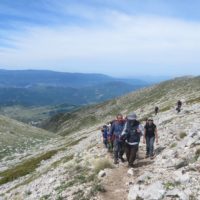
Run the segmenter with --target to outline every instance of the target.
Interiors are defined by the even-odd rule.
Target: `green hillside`
[[[140,113],[139,119],[146,117],[146,114],[144,115],[143,109],[145,109],[145,106],[149,105],[148,113],[146,110],[144,111],[150,116],[154,110],[154,107],[158,105],[161,111],[165,111],[170,109],[174,107],[176,103],[179,99],[183,99],[187,103],[194,101],[199,101],[200,95],[200,76],[197,77],[185,77],[163,82],[163,83],[134,92],[119,98],[114,99],[97,105],[85,107],[71,113],[61,114],[55,116],[45,123],[44,123],[43,127],[47,129],[55,132],[59,132],[59,134],[64,135],[68,134],[94,124],[102,122],[109,121],[113,119],[117,113],[121,112],[127,114],[130,112],[136,111]]]

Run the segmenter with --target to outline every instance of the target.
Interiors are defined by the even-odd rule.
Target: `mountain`
[[[52,116],[52,114],[60,113],[64,111],[71,111],[81,106],[86,105],[99,103],[125,94],[146,86],[146,82],[136,79],[122,79],[110,77],[102,74],[92,74],[70,73],[58,72],[43,70],[0,70],[0,114],[25,122],[32,122],[30,121],[38,122]],[[68,105],[60,109],[58,108],[53,108],[62,105]],[[30,111],[30,115],[23,115],[26,111]],[[16,108],[18,112],[16,115]]]
[[[46,86],[74,88],[80,88],[92,86],[99,84],[103,84],[114,81],[123,81],[120,79],[111,77],[106,75],[100,74],[91,74],[75,73],[59,72],[44,70],[2,70],[1,68],[0,73],[0,86],[3,87],[13,87],[26,88],[36,86]],[[133,79],[129,80],[123,79],[124,82],[128,82],[136,86],[138,85],[141,86],[147,85],[146,81],[142,81],[137,79]]]
[[[143,199],[147,200],[158,199],[200,199],[199,191],[200,173],[199,162],[200,164],[200,145],[199,141],[200,137],[199,123],[200,115],[200,77],[184,77],[161,83],[97,105],[88,106],[79,109],[70,113],[56,115],[44,124],[44,128],[55,131],[57,137],[47,141],[46,145],[43,145],[23,157],[23,160],[19,160],[7,161],[8,157],[3,160],[4,168],[0,168],[0,198],[5,199],[74,199],[85,200],[83,199],[99,200],[114,199],[119,200],[126,199],[130,200],[137,199]],[[132,111],[136,112],[140,121],[144,124],[145,117],[152,116],[158,128],[159,138],[159,144],[155,147],[156,157],[152,160],[145,158],[145,145],[141,143],[138,158],[133,169],[128,169],[125,162],[114,166],[112,157],[103,146],[100,135],[100,127],[107,122],[115,118],[115,115],[120,112],[126,115]],[[181,111],[178,115],[175,109],[176,103],[180,98],[183,102],[183,106]],[[159,106],[160,110],[158,115],[154,116],[153,112],[155,106]]]
[[[140,88],[141,86],[135,86],[131,85],[121,82],[109,82],[104,84],[100,84],[88,87],[80,88],[76,88],[45,86],[40,86],[28,88],[14,88],[0,87],[0,105],[7,106],[17,105],[28,106],[40,106],[53,105],[64,104],[66,103],[70,105],[79,105],[95,103],[104,101],[124,94]]]

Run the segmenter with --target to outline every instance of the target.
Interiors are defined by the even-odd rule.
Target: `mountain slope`
[[[94,199],[99,200],[114,199],[118,200],[131,199],[143,199],[147,200],[158,199],[166,200],[173,199],[200,199],[199,188],[200,146],[199,142],[200,136],[199,124],[200,114],[200,77],[190,78],[185,78],[172,80],[101,104],[84,108],[70,114],[62,114],[51,119],[52,124],[48,123],[48,128],[54,129],[57,133],[67,136],[54,139],[45,145],[42,150],[35,151],[31,157],[24,158],[24,161],[14,165],[8,164],[9,169],[0,171],[0,193],[3,199],[70,199],[77,200]],[[103,147],[100,136],[100,132],[98,128],[108,121],[114,118],[116,113],[121,112],[125,115],[134,110],[141,119],[151,115],[155,104],[161,108],[159,115],[153,118],[159,129],[159,146],[156,146],[156,158],[152,161],[144,158],[145,150],[145,146],[141,144],[139,154],[139,158],[136,162],[135,168],[131,170],[131,174],[127,174],[127,170],[126,163],[115,166],[112,165],[112,158]],[[182,112],[178,115],[175,110],[175,104],[178,99],[184,99]],[[24,173],[20,170],[31,163],[38,163],[28,170]],[[100,170],[104,170],[107,175],[102,178],[97,176]]]
[[[12,119],[2,116],[0,116],[0,159],[1,159],[7,156],[13,156],[13,154],[18,154],[26,152],[33,147],[43,143],[43,142],[55,137],[55,134],[49,132],[42,129],[41,129],[27,125]]]
[[[147,117],[144,115],[151,115],[154,110],[155,105],[160,107],[160,111],[164,111],[169,110],[174,107],[179,99],[182,99],[187,102],[192,101],[198,100],[200,92],[200,77],[196,77],[192,78],[188,77],[184,77],[164,82],[160,84],[144,89],[134,92],[119,98],[96,105],[83,108],[77,111],[70,113],[62,114],[55,116],[49,122],[44,123],[44,128],[49,129],[53,131],[58,131],[62,135],[67,134],[84,127],[90,126],[95,123],[98,123],[112,120],[116,114],[120,112],[124,114],[135,111],[138,113],[140,118]],[[146,109],[148,104],[148,110]]]

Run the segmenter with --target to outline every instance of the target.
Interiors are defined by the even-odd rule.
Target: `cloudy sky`
[[[194,0],[190,1],[186,0],[15,0],[0,0],[0,68],[7,69],[45,69],[70,72],[101,73],[117,76],[154,75],[174,76],[189,75],[200,75],[200,0]]]

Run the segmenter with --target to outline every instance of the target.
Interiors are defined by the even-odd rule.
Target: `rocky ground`
[[[40,162],[38,166],[30,173],[18,178],[0,185],[0,199],[11,199],[15,200],[26,199],[30,200],[41,199],[51,199],[84,200],[89,199],[106,200],[110,199],[121,200],[132,200],[137,199],[152,200],[167,199],[196,200],[200,199],[200,126],[200,103],[194,103],[192,104],[184,105],[181,113],[177,114],[173,108],[158,114],[154,119],[159,131],[159,144],[155,146],[156,156],[154,160],[144,159],[145,151],[145,144],[140,144],[139,156],[135,164],[135,168],[129,169],[126,163],[121,163],[115,167],[113,164],[112,155],[108,153],[102,144],[99,130],[98,129],[99,125],[81,131],[63,138],[52,139],[50,143],[30,155],[22,163],[33,158],[50,151],[56,150],[55,154]],[[4,170],[7,164],[13,173],[16,169],[17,164],[4,161]],[[150,110],[145,109],[145,112],[139,109],[136,111],[139,116],[146,116]],[[2,169],[0,175],[2,178],[6,175]]]

